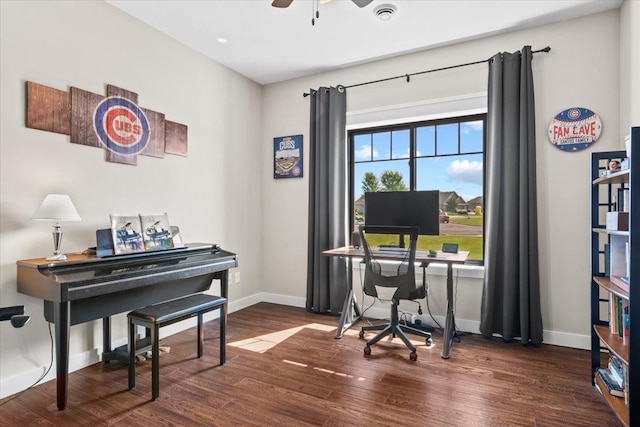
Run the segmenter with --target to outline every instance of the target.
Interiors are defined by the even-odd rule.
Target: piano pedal
[[[140,354],[138,355],[136,355],[136,363],[138,363],[143,362],[147,360],[147,357],[144,356]]]

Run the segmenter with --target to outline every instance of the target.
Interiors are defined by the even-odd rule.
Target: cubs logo
[[[568,115],[569,119],[575,120],[579,118],[581,115],[581,113],[579,109],[572,109],[568,111]]]
[[[133,155],[138,153],[145,149],[149,141],[150,132],[148,119],[144,113],[136,104],[125,98],[117,97],[108,97],[99,103],[95,110],[93,123],[95,131],[101,143],[108,149],[116,154],[127,155]]]

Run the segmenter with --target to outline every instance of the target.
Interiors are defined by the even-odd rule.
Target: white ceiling
[[[286,9],[272,8],[270,0],[106,0],[107,2],[201,53],[261,84],[266,84],[341,68],[383,58],[427,49],[514,30],[578,17],[620,7],[623,0],[375,0],[365,8],[359,8],[350,0],[336,0],[319,4],[320,17],[312,27],[311,20],[314,0],[296,0]],[[398,10],[390,21],[381,21],[374,14],[374,9],[381,4],[394,4]],[[228,43],[217,43],[217,38],[226,38]],[[545,46],[531,46],[535,49]]]

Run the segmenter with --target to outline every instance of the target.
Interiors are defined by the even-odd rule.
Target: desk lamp
[[[81,219],[69,196],[65,194],[48,194],[38,209],[31,218],[34,220],[42,220],[55,221],[53,234],[54,248],[54,252],[52,256],[46,258],[46,260],[50,260],[63,261],[67,259],[65,255],[61,253],[60,249],[62,237],[62,227],[60,222],[65,221],[80,221]]]

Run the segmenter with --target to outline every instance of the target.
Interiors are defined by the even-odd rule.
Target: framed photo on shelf
[[[143,252],[145,249],[143,242],[142,229],[139,215],[130,215],[110,214],[111,230],[113,241],[114,252],[116,255]]]
[[[161,214],[140,214],[140,220],[143,232],[143,237],[144,247],[146,251],[159,250],[173,248],[174,246],[167,213],[163,213]]]
[[[303,135],[293,135],[274,138],[274,179],[285,178],[301,178],[303,175]]]

